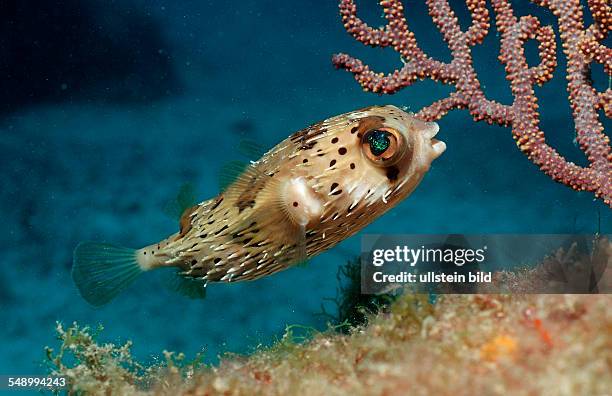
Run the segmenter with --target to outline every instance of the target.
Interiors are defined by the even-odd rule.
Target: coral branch
[[[607,118],[612,118],[612,89],[608,89],[604,92],[602,92],[598,94],[598,98],[599,97],[596,109],[599,110],[599,109],[603,109],[605,114]]]
[[[520,150],[544,172],[554,180],[581,191],[590,191],[612,208],[612,156],[608,138],[598,117],[598,110],[603,110],[604,116],[611,118],[611,91],[597,92],[592,86],[590,79],[590,67],[593,62],[602,64],[606,73],[612,76],[612,50],[602,43],[612,28],[612,9],[607,0],[588,0],[588,6],[594,20],[592,26],[585,26],[580,0],[532,0],[537,4],[550,9],[557,18],[564,53],[567,58],[567,89],[575,125],[576,139],[589,161],[589,167],[581,167],[566,160],[546,143],[544,134],[539,125],[540,119],[534,85],[542,85],[551,79],[557,64],[555,34],[551,26],[542,26],[535,16],[516,17],[508,0],[492,0],[496,26],[500,36],[501,46],[499,60],[504,66],[514,99],[512,104],[501,104],[486,98],[472,64],[471,46],[481,44],[489,29],[489,13],[484,0],[465,0],[473,22],[466,31],[462,31],[448,0],[426,0],[429,13],[451,51],[452,61],[447,64],[431,58],[420,49],[404,15],[404,6],[400,0],[380,0],[388,24],[380,29],[371,28],[357,17],[357,8],[352,0],[340,0],[339,8],[345,28],[356,39],[366,45],[384,47],[391,46],[399,53],[404,64],[402,68],[387,75],[373,71],[360,60],[345,54],[334,55],[332,61],[336,67],[350,71],[364,90],[384,94],[392,94],[420,80],[428,79],[455,87],[455,92],[418,111],[417,116],[425,120],[438,120],[453,109],[468,109],[474,120],[509,126]],[[527,40],[538,40],[540,64],[529,67],[523,46]]]

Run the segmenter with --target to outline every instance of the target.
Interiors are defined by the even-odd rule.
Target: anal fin
[[[186,277],[180,274],[180,271],[176,271],[175,269],[167,269],[166,271],[164,282],[167,288],[180,294],[192,299],[204,299],[206,296],[206,283],[203,281],[198,279]]]

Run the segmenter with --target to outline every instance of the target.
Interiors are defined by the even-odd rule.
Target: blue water
[[[226,161],[240,158],[235,148],[240,139],[255,139],[270,147],[295,131],[324,118],[368,105],[390,103],[415,110],[449,93],[449,88],[425,81],[387,98],[364,93],[347,72],[334,70],[330,62],[331,53],[343,51],[360,57],[378,69],[388,71],[402,65],[394,51],[368,48],[352,39],[342,28],[335,1],[291,2],[268,0],[222,1],[74,0],[60,3],[26,1],[1,4],[0,71],[0,182],[2,275],[0,279],[0,308],[3,320],[0,329],[0,374],[42,374],[43,346],[54,345],[54,322],[104,325],[103,340],[117,342],[133,339],[135,356],[146,361],[166,350],[184,351],[189,357],[203,350],[209,362],[225,351],[244,353],[281,335],[286,325],[296,323],[323,328],[326,322],[318,315],[323,298],[336,295],[336,268],[359,251],[358,235],[312,260],[306,268],[295,268],[255,282],[211,285],[206,301],[190,300],[167,291],[155,276],[145,276],[108,306],[96,310],[82,301],[70,279],[72,249],[82,240],[102,240],[139,248],[176,232],[177,224],[161,210],[185,182],[193,183],[201,200],[216,195],[218,170]],[[374,233],[534,233],[595,232],[600,217],[603,232],[611,232],[612,211],[589,193],[578,193],[547,178],[516,147],[509,129],[473,122],[467,112],[453,112],[440,121],[440,139],[447,143],[447,152],[439,158],[415,193],[364,231]],[[542,110],[542,126],[549,142],[570,160],[585,164],[584,156],[573,143],[574,133],[565,91],[564,61],[560,62],[553,81],[537,90]],[[489,97],[508,103],[511,94],[497,59],[498,41],[494,31],[474,52],[477,71]],[[431,54],[448,61],[449,54],[420,2],[405,2],[420,45]],[[382,25],[381,12],[373,0],[358,1],[365,20]],[[548,24],[552,17],[521,1],[517,2],[519,14],[535,12]],[[608,80],[596,78],[598,89],[606,86]],[[465,9],[456,7],[465,26]]]

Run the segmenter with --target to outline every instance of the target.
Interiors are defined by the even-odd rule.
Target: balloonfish
[[[176,267],[177,289],[191,296],[203,296],[208,282],[232,282],[256,279],[288,268],[332,247],[360,230],[404,199],[414,190],[430,167],[431,162],[445,151],[446,144],[433,138],[440,128],[436,122],[424,122],[393,105],[369,107],[330,118],[294,133],[244,169],[237,179],[217,196],[185,209],[180,219],[178,232],[161,241],[139,249],[130,249],[103,243],[83,242],[75,248],[72,276],[82,296],[91,304],[97,306],[105,304],[128,286],[143,272],[165,267]]]

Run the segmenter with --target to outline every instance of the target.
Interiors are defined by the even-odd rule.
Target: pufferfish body
[[[137,250],[90,242],[81,243],[75,250],[72,276],[81,294],[92,305],[103,305],[124,289],[142,272],[162,267],[176,267],[179,271],[179,288],[200,290],[190,294],[199,295],[208,282],[230,282],[256,279],[285,269],[330,248],[360,230],[394,206],[413,191],[429,169],[431,162],[445,151],[445,144],[433,138],[440,129],[435,122],[422,122],[394,105],[369,107],[330,118],[294,133],[247,167],[237,179],[216,197],[186,209],[181,218],[178,232],[159,242]]]

